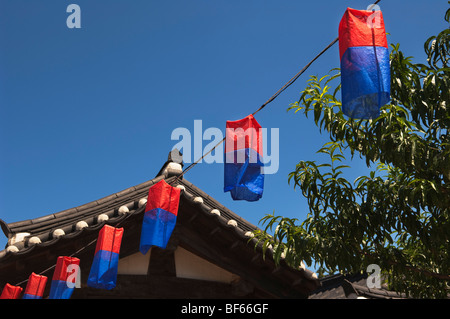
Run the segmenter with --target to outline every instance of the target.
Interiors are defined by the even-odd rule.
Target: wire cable
[[[263,104],[255,111],[252,114],[253,116],[259,112],[272,102],[283,92],[297,80],[315,61],[336,43],[339,41],[339,37],[337,37],[329,44],[308,63],[273,95]],[[206,153],[194,162],[192,163],[177,176],[170,184],[172,184],[177,181],[186,173],[196,165],[220,145],[224,142],[226,138],[224,138],[219,142],[212,148]],[[71,257],[79,253],[97,241],[97,239],[94,239],[86,245],[75,252],[68,257]],[[378,0],[369,6],[367,10],[371,10],[382,0]],[[56,267],[56,264],[40,272],[39,275],[47,272]],[[16,286],[20,286],[28,281],[28,278],[16,284]],[[132,214],[128,214],[125,218],[116,225],[116,227],[128,218]]]
[[[328,45],[318,54],[307,64],[293,77],[284,85],[272,96],[263,104],[255,111],[252,114],[253,116],[259,112],[264,108],[270,103],[274,101],[277,97],[297,80],[317,59],[337,42],[338,42],[339,38],[336,38]],[[219,142],[210,150],[194,162],[190,164],[187,168],[183,170],[181,174],[176,177],[171,183],[172,184],[177,181],[186,173],[196,165],[204,158],[208,155],[221,144],[225,141],[226,138],[224,138]]]
[[[297,80],[310,66],[322,55],[336,43],[339,41],[339,37],[337,37],[320,52],[293,77],[284,85],[271,97],[255,111],[252,114],[253,116],[259,112],[269,104],[273,101],[283,92]],[[179,175],[177,177],[172,183],[177,181],[186,173],[196,165],[204,158],[208,155],[221,144],[225,141],[226,138],[223,138],[220,142],[216,144],[213,148],[201,157],[191,164]],[[367,8],[368,11],[372,10],[381,0],[377,0]]]

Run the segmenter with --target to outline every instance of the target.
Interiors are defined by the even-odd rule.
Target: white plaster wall
[[[239,277],[231,273],[188,251],[180,247],[175,250],[175,259],[176,273],[177,277],[181,278],[185,278],[230,283]]]
[[[119,259],[118,268],[118,274],[129,275],[145,275],[147,274],[150,258],[151,253],[151,249],[144,255],[140,252],[131,255],[124,258]]]

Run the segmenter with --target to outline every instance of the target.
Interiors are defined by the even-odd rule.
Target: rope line
[[[306,65],[293,77],[284,85],[271,97],[255,111],[252,114],[253,116],[259,112],[278,97],[279,95],[295,82],[313,63],[339,40],[338,36],[318,54]],[[225,141],[226,138],[224,138],[219,142],[205,154],[198,159],[194,162],[189,165],[181,174],[177,176],[177,178],[172,181],[171,184],[177,181],[186,173],[196,165],[204,158],[208,155],[221,144]]]
[[[339,37],[337,37],[329,44],[308,63],[295,75],[264,103],[257,110],[252,113],[253,116],[259,112],[272,102],[283,92],[297,80],[314,62],[337,42],[339,41]],[[219,142],[212,148],[206,153],[194,162],[192,163],[177,176],[178,177],[168,184],[172,184],[177,181],[186,173],[195,166],[203,159],[224,142],[226,138],[224,138]],[[70,255],[69,257],[73,257],[74,255],[78,254],[82,251],[96,242],[97,238],[87,244]],[[51,270],[57,266],[55,264],[38,273],[41,275]],[[378,0],[370,5],[367,10],[371,10],[382,0]],[[133,214],[128,213],[126,217],[119,222],[115,227],[119,226],[120,224]],[[30,279],[26,279],[16,284],[17,287],[27,282]]]
[[[329,44],[319,53],[307,64],[293,77],[284,85],[271,97],[255,111],[252,114],[253,116],[259,112],[278,97],[279,95],[295,82],[314,62],[329,49],[336,43],[339,41],[339,37],[337,37]],[[202,156],[197,160],[191,164],[179,175],[177,177],[171,184],[177,181],[186,173],[196,165],[204,158],[208,155],[221,144],[225,141],[226,138],[223,138],[220,142],[215,145],[212,149]],[[377,0],[367,8],[368,11],[372,10],[381,0]]]

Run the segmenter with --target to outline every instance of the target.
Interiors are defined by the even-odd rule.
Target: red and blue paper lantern
[[[23,288],[19,286],[14,286],[8,283],[4,286],[4,287],[0,296],[0,299],[19,299],[21,292],[22,294]]]
[[[123,234],[123,228],[117,228],[107,225],[106,225],[100,230],[97,242],[93,261],[87,282],[88,286],[95,288],[111,290],[116,286],[120,248]]]
[[[75,288],[77,278],[79,269],[80,260],[75,257],[62,256],[58,257],[54,273],[52,279],[50,290],[49,299],[70,299],[71,296]]]
[[[142,224],[140,243],[140,250],[144,255],[153,246],[157,246],[165,249],[176,224],[180,197],[180,189],[169,185],[163,179],[149,189],[145,211]]]
[[[29,277],[25,291],[23,296],[22,299],[42,299],[46,285],[47,281],[47,277],[45,276],[40,275],[36,274],[33,272]]]
[[[257,201],[262,197],[264,185],[263,163],[262,130],[261,126],[251,114],[245,118],[235,121],[226,121],[226,138],[224,160],[224,192],[230,192],[233,200]]]
[[[352,118],[363,119],[370,119],[378,117],[381,107],[390,102],[390,66],[389,53],[383,17],[381,11],[356,10],[348,7],[339,24],[339,44],[341,71],[342,110],[344,114]]]

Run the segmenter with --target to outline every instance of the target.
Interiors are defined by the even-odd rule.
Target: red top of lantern
[[[349,47],[368,46],[380,46],[388,48],[385,30],[385,26],[382,13],[381,11],[357,10],[348,7],[342,18],[339,25],[339,43],[340,55],[341,59],[345,52]]]
[[[52,280],[57,280],[66,281],[68,276],[73,273],[74,272],[69,270],[72,270],[67,268],[70,265],[75,265],[79,266],[80,261],[77,257],[59,256],[57,260],[56,267],[53,275]]]
[[[146,207],[145,211],[147,212],[151,210],[156,208],[160,208],[177,216],[178,211],[180,194],[181,190],[178,188],[170,186],[165,180],[162,180],[150,187],[147,200]]]
[[[100,250],[109,251],[119,254],[120,250],[121,242],[123,234],[123,228],[117,228],[107,225],[106,225],[100,230],[96,246],[95,254]]]
[[[42,275],[35,274],[33,271],[30,276],[25,290],[25,294],[28,294],[38,296],[43,296],[43,295],[47,281],[47,277]]]
[[[237,150],[249,148],[255,150],[258,154],[262,155],[263,150],[262,143],[262,131],[261,126],[252,115],[250,115],[242,119],[234,121],[226,121],[226,135],[225,152],[232,152]]]
[[[18,299],[23,289],[19,286],[14,286],[8,283],[7,283],[4,288],[1,295],[0,294],[0,299]]]

